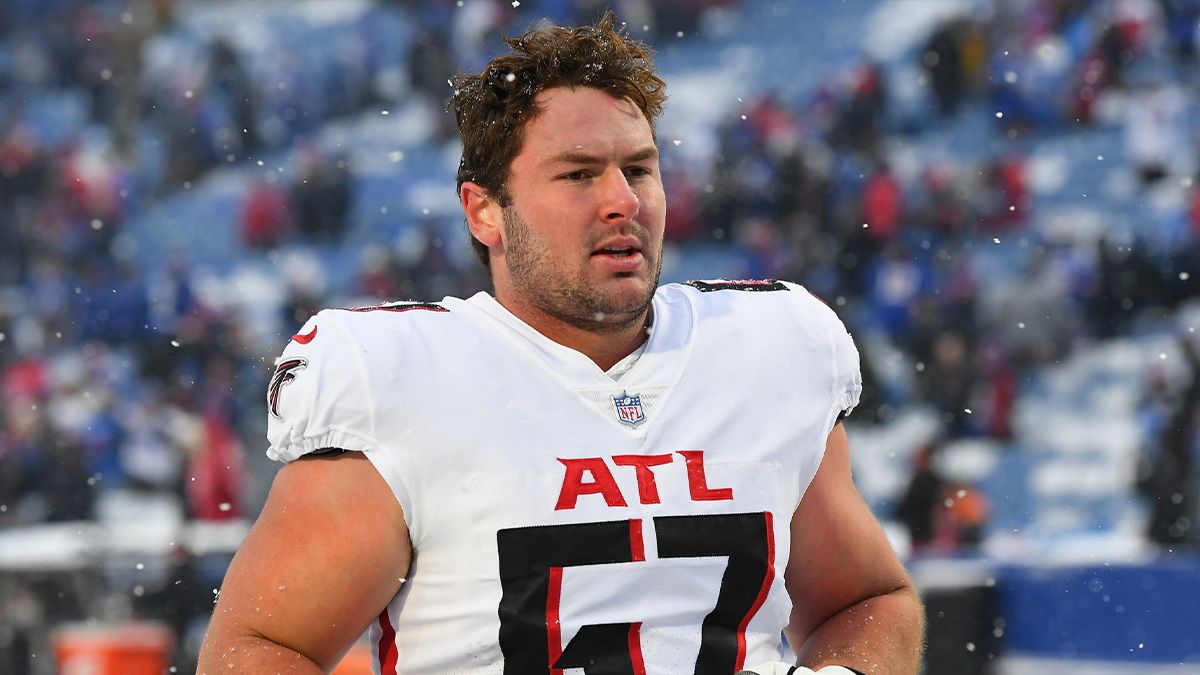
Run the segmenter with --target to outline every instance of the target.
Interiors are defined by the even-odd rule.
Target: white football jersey
[[[836,314],[801,287],[790,283],[713,281],[663,286],[653,298],[653,328],[645,348],[617,379],[590,359],[537,333],[483,292],[471,298],[323,311],[308,321],[278,359],[270,390],[269,456],[285,462],[329,447],[363,452],[386,480],[403,509],[415,554],[407,581],[370,631],[377,672],[413,674],[731,674],[749,664],[778,659],[791,605],[782,577],[792,547],[788,523],[822,459],[826,440],[840,414],[856,406],[861,387],[857,350]]]

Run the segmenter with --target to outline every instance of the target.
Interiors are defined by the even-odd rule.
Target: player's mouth
[[[592,251],[592,256],[604,256],[619,259],[632,257],[641,253],[643,248],[643,240],[637,236],[630,234],[620,234],[622,235],[610,236],[597,242],[599,246]]]
[[[612,241],[592,252],[592,259],[598,263],[601,267],[617,273],[631,273],[640,270],[645,261],[640,243],[636,238],[629,238],[619,241]]]
[[[605,246],[592,254],[594,255],[608,256],[617,259],[629,257],[641,252],[636,247],[626,246],[615,246]]]

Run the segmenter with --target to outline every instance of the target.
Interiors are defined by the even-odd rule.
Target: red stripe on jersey
[[[638,622],[630,625],[628,640],[629,644],[629,652],[633,669],[634,675],[646,675],[646,671],[640,643],[640,630],[642,623]]]
[[[386,606],[377,619],[381,630],[381,634],[378,644],[378,662],[381,675],[397,675],[397,663],[398,655],[395,643],[396,632],[391,623]]]
[[[562,588],[562,575],[563,569],[559,567],[549,567],[549,584],[546,609],[549,665],[551,675],[563,675],[562,669],[554,668],[554,665],[562,655],[562,649],[560,615],[560,607]]]
[[[767,544],[768,549],[767,553],[766,570],[760,590],[752,606],[740,623],[737,632],[738,651],[735,671],[743,670],[747,651],[746,632],[749,623],[765,602],[770,590],[775,574],[774,568],[775,546],[772,515],[769,511],[763,513],[766,522]]]
[[[634,519],[630,521],[631,557],[631,561],[636,562],[645,561],[645,553],[644,549],[642,521],[639,519]]]

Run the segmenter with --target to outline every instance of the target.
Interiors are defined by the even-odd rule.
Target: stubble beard
[[[619,332],[632,324],[643,320],[650,305],[661,274],[661,249],[653,259],[654,273],[650,283],[638,297],[624,297],[602,290],[587,277],[586,267],[575,275],[553,258],[546,242],[514,208],[510,206],[503,209],[507,235],[505,247],[506,266],[511,285],[524,299],[540,311],[577,328],[595,332]],[[634,233],[643,243],[643,256],[649,243],[644,227],[634,224]]]

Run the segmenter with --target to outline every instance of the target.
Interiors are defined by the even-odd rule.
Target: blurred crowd
[[[1169,383],[1152,369],[1142,384],[1156,413],[1138,419],[1143,441],[1138,487],[1147,497],[1150,515],[1146,531],[1149,540],[1173,548],[1196,545],[1200,447],[1200,411],[1194,403],[1199,382],[1195,336],[1170,322],[1200,291],[1192,272],[1200,268],[1200,140],[1194,103],[1200,4],[1192,0],[1114,0],[1110,2],[1041,2],[995,3],[984,17],[959,17],[946,21],[929,36],[920,59],[941,116],[948,117],[982,101],[985,116],[994,114],[995,133],[1009,139],[1048,139],[1097,126],[1120,128],[1127,182],[1104,186],[1120,194],[1098,195],[1097,211],[1111,209],[1136,222],[1110,224],[1087,238],[1032,231],[1035,187],[1022,154],[1000,154],[981,165],[925,166],[919,184],[907,186],[916,201],[903,229],[936,231],[934,251],[948,250],[958,270],[980,268],[962,260],[980,252],[979,242],[1019,237],[1037,242],[1018,260],[1021,276],[1000,287],[983,288],[966,275],[939,275],[940,259],[923,264],[911,243],[897,261],[910,269],[912,295],[904,299],[909,319],[907,342],[924,370],[917,379],[920,394],[942,411],[948,432],[1002,436],[1012,432],[1008,415],[1029,367],[1064,360],[1075,349],[1105,339],[1158,330],[1177,335],[1184,363]],[[952,482],[921,479],[930,469],[924,451],[900,512],[916,531],[929,533],[927,509],[910,514],[922,491],[934,491],[935,521],[976,497]],[[1166,205],[1128,213],[1120,202]],[[939,188],[938,176],[959,184],[947,192]],[[870,193],[864,188],[860,204],[866,210]]]
[[[752,276],[798,280],[836,307],[855,334],[895,346],[913,366],[909,377],[886,375],[875,349],[862,349],[866,387],[856,423],[888,422],[904,406],[927,405],[941,415],[941,434],[921,452],[894,516],[909,525],[916,546],[955,550],[984,538],[989,504],[979,489],[937,474],[935,458],[945,443],[964,438],[1013,439],[1013,406],[1031,372],[1093,342],[1136,333],[1197,297],[1200,265],[1200,151],[1194,102],[1200,0],[999,0],[937,24],[900,65],[861,58],[798,99],[762,91],[722,124],[708,165],[685,161],[663,148],[670,247],[723,246],[749,255]],[[739,0],[380,1],[349,17],[329,40],[315,45],[312,35],[272,35],[258,43],[183,21],[174,1],[10,0],[0,10],[0,527],[95,518],[95,501],[115,488],[178,498],[187,517],[216,521],[253,515],[258,505],[247,491],[246,453],[261,453],[265,381],[277,344],[260,344],[238,311],[204,302],[186,254],[147,262],[126,226],[158,200],[192,187],[207,175],[275,153],[288,157],[289,172],[248,185],[239,201],[237,255],[264,257],[297,240],[319,248],[340,246],[354,227],[358,191],[354,161],[313,141],[321,127],[379,104],[422,98],[434,109],[430,146],[455,143],[443,106],[451,74],[476,69],[496,47],[500,28],[519,33],[537,16],[562,24],[589,20],[610,4],[652,44],[660,36],[696,36]],[[1148,237],[1099,236],[1088,241],[1054,238],[1038,227],[1038,187],[1027,154],[1035,142],[1093,127],[1121,128],[1135,195],[1171,194],[1172,208],[1146,216]],[[1154,515],[1146,536],[1173,545],[1197,543],[1200,374],[1193,354],[1190,377],[1153,383],[1142,424],[1148,438],[1142,481]],[[288,331],[318,309],[347,297],[427,299],[481,288],[483,278],[454,265],[434,218],[412,224],[402,246],[379,242],[362,255],[350,289],[290,288],[279,310]],[[970,156],[895,162],[894,146],[971,115],[986,118],[997,149]],[[917,73],[925,103],[916,110],[896,104],[899,65]],[[387,38],[398,25],[410,36],[405,50]],[[1000,275],[983,276],[999,255],[1006,266]]]

